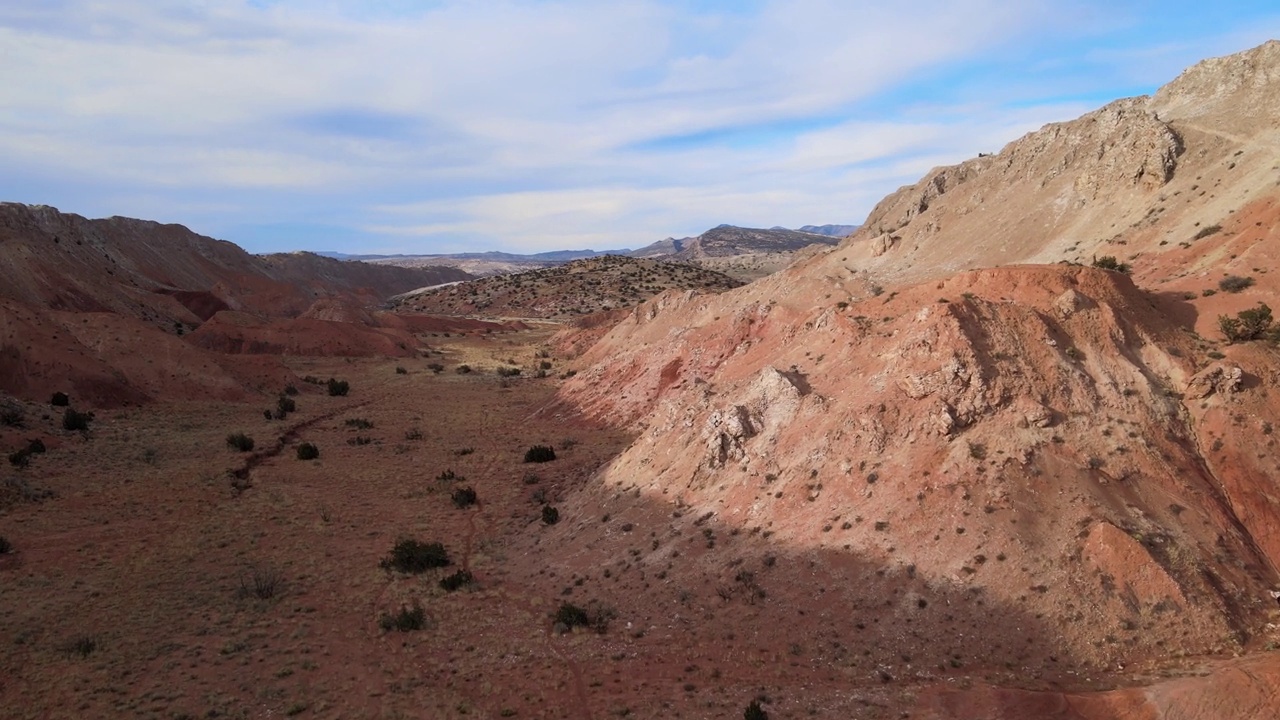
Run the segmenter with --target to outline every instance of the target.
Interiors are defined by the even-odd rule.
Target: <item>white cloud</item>
[[[197,217],[163,217],[211,228],[316,222],[373,233],[372,241],[414,251],[436,242],[547,249],[587,242],[599,247],[643,244],[670,234],[690,234],[720,222],[768,225],[858,221],[891,183],[907,182],[921,164],[988,151],[1043,122],[1069,118],[1088,107],[1049,101],[1010,111],[1001,104],[1018,100],[987,81],[974,80],[966,104],[923,108],[918,97],[885,98],[919,80],[1050,35],[1064,23],[1086,33],[1090,13],[1063,10],[1050,0],[920,0],[909,5],[831,0],[768,0],[743,11],[730,2],[695,13],[661,0],[438,2],[277,2],[260,7],[241,1],[64,0],[0,7],[0,160],[18,180],[0,181],[0,193],[48,189],[55,197],[23,198],[108,214],[152,212],[157,206],[191,210]]]

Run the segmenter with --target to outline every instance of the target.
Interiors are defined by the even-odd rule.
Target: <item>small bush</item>
[[[472,372],[472,368],[467,364],[463,364],[456,367],[454,371],[458,374],[468,374]]]
[[[768,720],[768,714],[761,706],[759,700],[753,700],[747,707],[744,712],[744,720]]]
[[[296,410],[296,402],[293,398],[286,395],[279,395],[277,402],[277,412],[283,420],[283,416]]]
[[[330,396],[346,396],[349,391],[349,383],[344,380],[338,380],[330,378],[327,383],[327,391]]]
[[[83,658],[87,657],[97,649],[97,643],[96,638],[86,635],[73,638],[62,645],[61,650],[68,655],[77,655]]]
[[[80,412],[68,407],[64,414],[62,425],[65,430],[87,432],[89,428],[89,423],[93,420],[94,416],[92,412]]]
[[[509,367],[499,367],[495,372],[502,378],[519,376],[521,372],[521,368]]]
[[[397,366],[395,369],[396,374],[404,375],[408,374],[407,369],[401,366]]]
[[[5,405],[0,408],[0,425],[10,427],[21,427],[25,421],[25,411],[20,405]]]
[[[358,436],[360,435],[347,439],[347,444],[354,446],[364,446],[372,443],[372,438],[368,436]]]
[[[1222,230],[1222,226],[1218,224],[1214,224],[1212,225],[1206,226],[1197,232],[1193,237],[1194,241],[1205,238],[1215,234]]]
[[[454,451],[454,454],[459,457],[473,454],[475,451],[475,447],[464,447],[458,449]]]
[[[50,405],[57,407],[67,407],[70,403],[70,398],[66,393],[60,392],[54,392],[50,401]]]
[[[412,607],[403,607],[395,614],[383,614],[379,620],[379,626],[385,631],[411,632],[423,629],[426,624],[425,610],[416,601]]]
[[[26,468],[29,464],[30,460],[30,454],[25,448],[9,454],[8,459],[11,465],[18,469]]]
[[[253,450],[255,443],[253,439],[242,432],[229,434],[226,438],[226,443],[228,447],[240,452],[248,452]]]
[[[423,439],[424,436],[422,431],[418,428],[412,428],[404,432],[404,439],[407,441],[415,441]]]
[[[427,368],[429,369],[435,374],[439,374],[444,371],[444,366],[438,362],[428,363]]]
[[[544,524],[551,525],[557,524],[560,519],[558,509],[549,505],[543,505],[541,512],[541,518]]]
[[[296,386],[289,384],[284,389],[284,394],[290,396],[296,396],[299,392]]]
[[[473,583],[474,579],[471,573],[466,570],[458,570],[458,571],[441,579],[439,583],[441,588],[448,592],[453,592]]]
[[[553,448],[549,446],[540,445],[536,445],[529,448],[526,452],[524,458],[524,463],[542,463],[556,460],[556,456]]]
[[[451,496],[453,502],[456,507],[460,509],[466,508],[477,503],[477,493],[470,487],[462,487],[454,490]]]
[[[271,568],[255,568],[250,574],[241,577],[239,595],[243,598],[253,597],[263,600],[271,599],[279,593],[282,585],[282,574],[278,570]]]
[[[452,563],[443,544],[436,542],[426,543],[411,539],[401,539],[393,548],[388,557],[381,561],[380,566],[385,569],[392,569],[403,573],[416,574],[424,572],[430,569],[448,566]]]
[[[1219,316],[1218,321],[1220,329],[1230,343],[1252,341],[1270,335],[1274,337],[1272,310],[1264,303],[1259,303],[1258,307],[1242,311],[1234,318],[1224,315]]]
[[[569,603],[563,603],[552,618],[554,622],[570,629],[577,627],[588,627],[600,633],[607,632],[609,621],[617,615],[614,610],[599,603],[593,603],[590,607],[585,609]]]
[[[297,458],[302,461],[317,459],[320,455],[317,445],[307,442],[299,445],[296,450]]]
[[[562,624],[569,628],[580,626],[587,627],[590,623],[590,619],[586,610],[569,603],[563,603],[554,615],[555,622]]]
[[[363,430],[371,429],[375,426],[372,422],[364,418],[350,418],[345,420],[344,425],[347,427]]]
[[[1254,278],[1231,275],[1220,280],[1218,284],[1219,289],[1227,292],[1238,293],[1250,287],[1255,283]]]
[[[1131,272],[1131,266],[1127,263],[1119,262],[1115,256],[1104,256],[1100,257],[1095,257],[1092,263],[1093,267],[1127,274]]]
[[[9,553],[12,551],[13,547],[10,541],[7,540],[4,536],[0,536],[0,555]]]

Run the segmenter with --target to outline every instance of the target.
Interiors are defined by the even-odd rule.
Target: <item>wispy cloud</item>
[[[668,235],[692,234],[721,222],[769,225],[859,221],[880,196],[935,164],[989,150],[1044,122],[1072,117],[1090,106],[1080,98],[1172,76],[1188,56],[1280,25],[1261,8],[1248,16],[1195,17],[1197,28],[1161,20],[1159,37],[1144,36],[1143,4],[919,0],[909,5],[831,0],[728,2],[539,0],[383,2],[59,0],[0,7],[0,166],[0,196],[90,214],[136,214],[185,223],[256,249],[308,246],[410,252],[468,247],[536,250],[589,244],[597,248],[644,244]]]

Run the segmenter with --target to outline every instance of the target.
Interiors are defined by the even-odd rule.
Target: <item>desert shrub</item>
[[[401,607],[397,613],[393,614],[384,613],[379,620],[379,626],[385,631],[411,632],[423,629],[426,624],[425,610],[416,601],[412,607]]]
[[[371,429],[374,427],[374,423],[364,418],[349,418],[344,421],[344,425],[347,427],[363,430]]]
[[[65,407],[69,406],[70,402],[69,396],[65,393],[61,392],[54,392],[50,400],[50,405],[58,407]]]
[[[62,424],[64,429],[68,431],[88,431],[90,422],[92,421],[94,416],[92,412],[80,412],[68,407],[64,414]]]
[[[435,374],[439,374],[444,371],[444,366],[440,363],[436,362],[432,362],[427,365],[427,368],[431,370]]]
[[[13,547],[10,541],[5,538],[4,536],[0,536],[0,554],[6,554],[12,552]]]
[[[10,427],[21,427],[25,421],[25,412],[23,408],[15,403],[12,405],[6,404],[0,407],[0,425]]]
[[[1220,329],[1230,343],[1243,342],[1259,339],[1269,335],[1274,335],[1272,311],[1265,303],[1261,303],[1255,308],[1242,311],[1234,318],[1224,315],[1219,316],[1218,321]]]
[[[248,452],[253,450],[255,443],[253,439],[242,432],[229,434],[226,438],[226,443],[228,447],[240,452]]]
[[[617,615],[614,610],[597,602],[584,609],[570,603],[562,603],[553,617],[553,621],[570,629],[577,627],[588,627],[600,633],[607,632],[609,621]]]
[[[471,573],[466,570],[458,570],[458,571],[441,579],[439,583],[441,588],[448,592],[453,592],[473,583],[474,579]]]
[[[1220,280],[1218,284],[1219,289],[1227,292],[1238,293],[1253,285],[1255,281],[1252,277],[1245,277],[1230,275]]]
[[[590,619],[586,610],[570,603],[563,603],[554,615],[554,619],[556,623],[560,623],[569,628],[580,626],[584,627],[590,625]]]
[[[27,451],[32,454],[41,454],[46,452],[46,447],[42,440],[37,438],[38,439],[33,439],[28,442]]]
[[[456,374],[467,374],[472,372],[472,368],[466,364],[460,364],[455,369]]]
[[[524,455],[524,463],[542,463],[555,460],[556,456],[553,448],[549,446],[540,445],[536,445],[529,448]]]
[[[424,436],[422,431],[418,428],[412,428],[404,432],[404,439],[407,441],[415,441],[423,439]]]
[[[1218,224],[1215,224],[1206,226],[1196,233],[1193,238],[1195,240],[1203,239],[1219,232],[1222,230],[1222,226]]]
[[[327,381],[327,391],[330,396],[346,396],[349,391],[349,383],[344,380],[338,380],[331,378]]]
[[[465,477],[459,476],[452,469],[448,469],[441,472],[436,478],[438,481],[448,483],[448,482],[465,481]]]
[[[284,389],[284,394],[290,396],[296,396],[299,392],[296,386],[289,384]]]
[[[474,454],[475,450],[475,447],[465,447],[454,450],[454,454],[459,457]]]
[[[761,706],[759,700],[753,700],[747,707],[744,712],[744,720],[768,720],[768,714]]]
[[[277,404],[277,411],[281,418],[288,413],[296,411],[296,401],[291,397],[282,394],[278,397]]]
[[[557,524],[560,519],[558,509],[550,505],[543,505],[541,512],[541,518],[544,524],[551,525]]]
[[[466,508],[477,503],[477,493],[470,487],[462,487],[454,490],[451,496],[451,498],[455,506],[460,509]]]
[[[553,367],[552,363],[548,360],[544,360],[539,363],[539,369],[544,371],[549,370]]]
[[[317,446],[312,443],[306,442],[299,445],[296,450],[298,460],[312,460],[319,458],[319,451]]]
[[[372,438],[368,436],[358,436],[360,435],[347,439],[347,444],[354,446],[364,446],[372,443]]]
[[[452,563],[443,544],[436,542],[426,543],[411,539],[402,539],[396,543],[387,558],[380,562],[380,566],[385,569],[392,569],[400,572],[413,574],[425,572],[430,569],[448,566]]]
[[[238,593],[240,597],[245,598],[253,597],[258,599],[265,600],[275,597],[281,590],[283,579],[279,570],[272,568],[256,568],[240,578],[240,587]]]
[[[87,657],[97,649],[97,640],[92,636],[82,635],[71,639],[63,643],[60,649],[68,655],[77,655],[83,658]]]
[[[1103,256],[1101,257],[1095,257],[1092,263],[1093,267],[1106,270],[1127,273],[1131,272],[1131,266],[1127,263],[1121,262],[1114,256]]]
[[[500,367],[495,371],[501,377],[512,377],[520,375],[522,369],[515,367]]]
[[[539,476],[533,473],[526,473],[523,478],[524,484],[529,485],[534,485],[538,484],[542,480]]]
[[[8,460],[12,466],[18,469],[22,469],[28,466],[30,461],[30,454],[25,448],[20,450],[13,452],[8,455]]]
[[[396,374],[404,375],[408,373],[407,369],[402,366],[397,366],[395,369]]]

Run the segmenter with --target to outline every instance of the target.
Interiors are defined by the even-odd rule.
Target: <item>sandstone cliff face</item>
[[[999,607],[1057,620],[1047,636],[1062,656],[1037,667],[1005,638],[886,609],[876,638],[921,652],[920,632],[941,645],[975,648],[992,665],[1046,673],[1063,657],[1094,675],[1130,663],[1253,648],[1278,639],[1270,590],[1280,585],[1280,505],[1271,418],[1280,417],[1280,357],[1270,345],[1225,345],[1215,318],[1277,298],[1270,269],[1280,247],[1272,120],[1262,111],[1220,126],[1210,105],[1268,108],[1280,97],[1280,53],[1271,43],[1242,57],[1206,63],[1150,98],[1129,99],[1025,136],[995,155],[940,169],[883,200],[860,230],[835,249],[720,297],[667,292],[633,311],[578,358],[578,375],[561,389],[564,404],[637,429],[637,442],[596,478],[596,495],[618,502],[630,492],[802,549],[848,555],[885,570],[861,581],[860,592],[895,608],[905,584],[922,596],[954,588]],[[1079,266],[1105,253],[1135,266],[1133,277]],[[1217,281],[1229,274],[1252,277],[1255,283],[1239,295],[1218,290]],[[1224,71],[1246,77],[1214,81]]]

